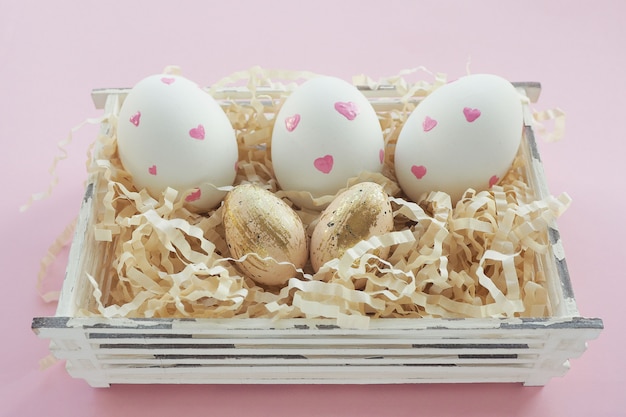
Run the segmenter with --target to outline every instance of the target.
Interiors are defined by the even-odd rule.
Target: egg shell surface
[[[408,117],[398,137],[395,153],[395,172],[400,186],[407,196],[414,201],[419,201],[432,191],[444,191],[450,195],[453,203],[459,200],[469,187],[477,191],[487,190],[500,181],[509,169],[518,151],[522,135],[523,121],[522,97],[510,82],[498,76],[487,74],[477,74],[463,77],[437,89],[425,98]]]
[[[378,173],[382,170],[384,159],[384,141],[379,121],[375,111],[366,97],[353,85],[343,80],[332,77],[318,77],[307,81],[301,85],[288,97],[276,116],[271,145],[271,155],[274,172],[281,189],[289,191],[307,191],[314,197],[333,195],[346,186],[347,180],[365,171]]]
[[[227,193],[216,188],[232,185],[236,175],[235,165],[238,159],[238,149],[234,130],[226,115],[218,103],[195,83],[181,76],[160,74],[147,77],[134,86],[124,101],[120,110],[117,131],[117,140],[119,155],[123,166],[131,175],[136,188],[146,188],[155,199],[169,186],[181,192],[191,191],[185,198],[190,206],[197,211],[206,211],[217,205]]]
[[[296,268],[303,268],[308,258],[308,243],[305,228],[299,216],[290,206],[271,192],[252,184],[240,184],[228,193],[224,201],[222,215],[226,240],[232,257],[239,259],[249,255],[237,264],[247,277],[260,284],[275,286],[284,284],[297,274]]]
[[[378,184],[371,182],[364,182],[356,184],[339,194],[322,213],[318,222],[314,229],[311,237],[310,252],[311,265],[316,272],[327,261],[336,258],[341,258],[346,251],[363,240],[392,231],[394,226],[393,211],[387,195],[383,188]],[[388,247],[374,254],[382,258],[386,257],[388,253]]]

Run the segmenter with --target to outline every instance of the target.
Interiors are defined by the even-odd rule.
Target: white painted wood
[[[105,386],[111,383],[355,383],[366,383],[363,373],[373,373],[371,383],[464,382],[522,382],[528,385],[543,385],[552,377],[563,375],[568,368],[568,359],[579,355],[585,350],[585,341],[598,335],[600,328],[596,320],[560,319],[531,321],[500,320],[501,328],[486,326],[471,327],[463,320],[425,320],[432,325],[438,322],[443,328],[426,327],[410,329],[410,323],[420,323],[419,319],[408,319],[400,329],[392,325],[394,320],[374,320],[373,331],[352,329],[305,327],[302,320],[289,320],[294,327],[275,329],[252,326],[248,320],[235,320],[231,322],[234,334],[223,328],[224,320],[123,320],[114,328],[102,328],[102,319],[78,319],[68,320],[74,327],[41,326],[40,334],[65,341],[52,351],[56,356],[67,360],[70,375],[86,379],[92,386]],[[124,333],[119,330],[145,330],[153,333]],[[241,322],[250,327],[236,329]],[[167,328],[175,328],[177,333],[168,333]],[[298,369],[298,378],[294,377],[293,369]],[[318,327],[325,321],[316,319]],[[239,375],[243,368],[246,377]],[[445,338],[436,336],[447,333]]]
[[[85,371],[72,370],[73,377],[96,381],[106,380],[111,383],[142,383],[159,384],[166,383],[221,384],[265,384],[270,383],[305,384],[346,384],[435,383],[507,382],[523,382],[528,378],[529,370],[512,366],[495,366],[490,368],[434,366],[353,366],[333,367],[319,366],[313,367],[293,366],[278,368],[271,366],[244,366],[242,367],[205,368],[185,368],[165,367],[156,369],[152,368],[133,368],[106,369],[102,378]]]

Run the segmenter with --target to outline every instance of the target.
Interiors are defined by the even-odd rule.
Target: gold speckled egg
[[[338,195],[322,213],[318,223],[315,227],[311,237],[310,253],[312,266],[316,272],[323,264],[332,259],[339,258],[349,249],[361,241],[368,239],[374,236],[390,232],[393,228],[393,213],[387,194],[380,185],[372,182],[363,182],[353,186]],[[386,257],[389,249],[376,253],[380,257]]]
[[[223,222],[225,229],[225,237],[232,257],[239,259],[248,254],[254,254],[237,264],[244,274],[259,284],[270,285],[282,285],[297,274],[295,268],[302,268],[306,263],[308,256],[307,238],[304,226],[297,213],[282,200],[269,191],[252,184],[242,184],[230,191],[225,198],[223,209]],[[281,265],[280,262],[289,262]]]

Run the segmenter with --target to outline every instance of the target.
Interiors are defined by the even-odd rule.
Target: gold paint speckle
[[[273,285],[281,284],[281,280],[287,279],[295,274],[294,268],[287,265],[280,265],[276,262],[287,262],[292,263],[298,268],[302,267],[306,262],[308,252],[305,229],[298,215],[284,202],[269,191],[251,184],[246,184],[238,186],[229,193],[224,200],[223,219],[226,240],[231,252],[231,256],[235,258],[241,258],[245,255],[251,255],[238,264],[247,274],[251,278],[258,282]],[[237,200],[237,204],[232,203]]]
[[[311,243],[311,259],[314,269],[318,268],[324,263],[333,258],[339,258],[350,248],[358,243],[375,235],[391,231],[393,227],[393,217],[388,197],[380,185],[373,183],[361,183],[347,190],[338,196],[334,200],[322,214],[312,236]]]

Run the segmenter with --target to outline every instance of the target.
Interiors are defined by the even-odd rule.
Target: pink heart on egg
[[[426,167],[422,165],[418,166],[414,165],[410,168],[412,173],[417,179],[421,179],[426,175],[427,171]]]
[[[185,201],[190,202],[196,201],[200,199],[201,195],[201,190],[198,188],[196,188],[195,191],[191,192],[185,199]]]
[[[193,128],[189,130],[189,134],[192,138],[200,140],[204,140],[205,136],[205,130],[202,124],[200,124],[195,128]]]
[[[428,132],[437,126],[437,121],[428,116],[426,116],[422,124],[423,130],[424,132]]]
[[[156,165],[152,165],[152,166],[148,168],[148,171],[150,175],[157,175],[157,169]]]
[[[383,164],[384,162],[385,153],[383,149],[380,149],[379,152],[379,158],[380,164]]]
[[[141,113],[142,112],[138,111],[133,115],[131,116],[129,120],[134,126],[138,126],[140,122],[141,114]]]
[[[169,85],[175,82],[175,78],[171,77],[164,77],[160,80],[165,84]]]
[[[353,102],[336,102],[334,105],[335,110],[345,117],[347,119],[351,121],[357,117],[359,113],[359,109],[357,105]]]
[[[481,112],[479,109],[466,107],[463,110],[464,115],[467,121],[471,123],[481,116]]]
[[[489,180],[489,188],[491,188],[495,185],[500,181],[500,179],[497,175],[493,175]]]
[[[285,126],[288,132],[292,132],[298,125],[300,121],[301,117],[298,113],[293,115],[285,118]]]
[[[325,174],[327,174],[332,170],[334,161],[332,156],[330,155],[324,155],[326,156],[315,159],[314,164],[315,168]]]

